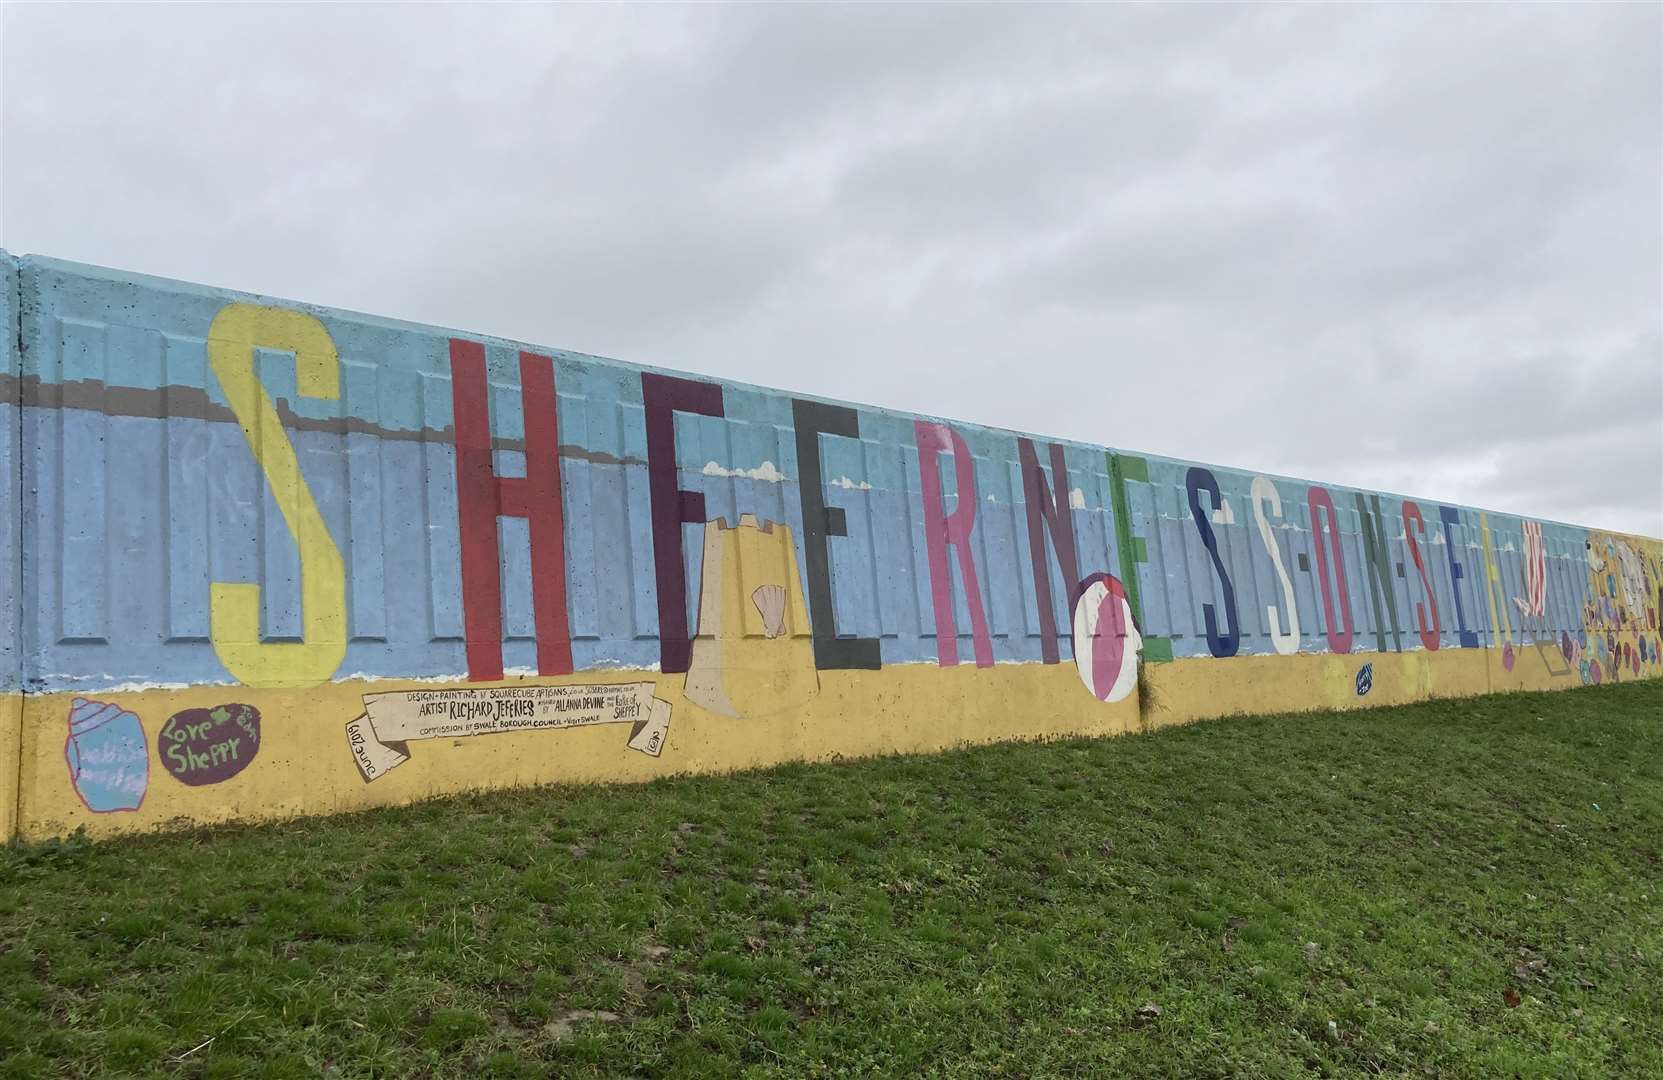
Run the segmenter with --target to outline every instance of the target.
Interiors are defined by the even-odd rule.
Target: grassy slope
[[[1141,737],[1020,746],[617,788],[505,793],[289,826],[222,829],[95,845],[72,841],[0,854],[0,1074],[278,1076],[888,1074],[1061,1076],[1362,1074],[1663,1076],[1663,682],[1355,713],[1221,721]]]

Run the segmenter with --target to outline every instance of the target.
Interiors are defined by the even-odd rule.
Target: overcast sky
[[[1663,536],[1663,6],[1647,5],[1030,7],[52,6],[5,3],[0,240],[13,253],[37,253],[261,292],[862,402],[1104,444]]]

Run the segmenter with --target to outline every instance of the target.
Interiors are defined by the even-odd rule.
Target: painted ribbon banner
[[[364,781],[371,782],[410,759],[409,741],[628,723],[632,724],[627,746],[656,758],[663,750],[670,718],[671,704],[653,697],[654,683],[642,683],[419,690],[363,695],[364,713],[346,725],[349,744]]]

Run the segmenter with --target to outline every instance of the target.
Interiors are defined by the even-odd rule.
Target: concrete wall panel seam
[[[5,508],[0,530],[0,548],[6,560],[0,576],[0,654],[0,768],[0,843],[14,838],[21,815],[22,786],[21,781],[23,725],[23,652],[20,644],[22,580],[21,526],[27,495],[22,483],[19,359],[21,351],[20,283],[16,258],[0,248],[0,313],[3,317],[3,341],[0,350],[0,460],[0,504]]]

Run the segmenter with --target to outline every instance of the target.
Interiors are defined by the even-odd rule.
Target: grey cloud
[[[5,5],[2,237],[7,247],[200,280],[832,396],[1160,453],[1663,535],[1663,10],[1652,6],[753,6],[668,8],[393,6],[54,7]]]

